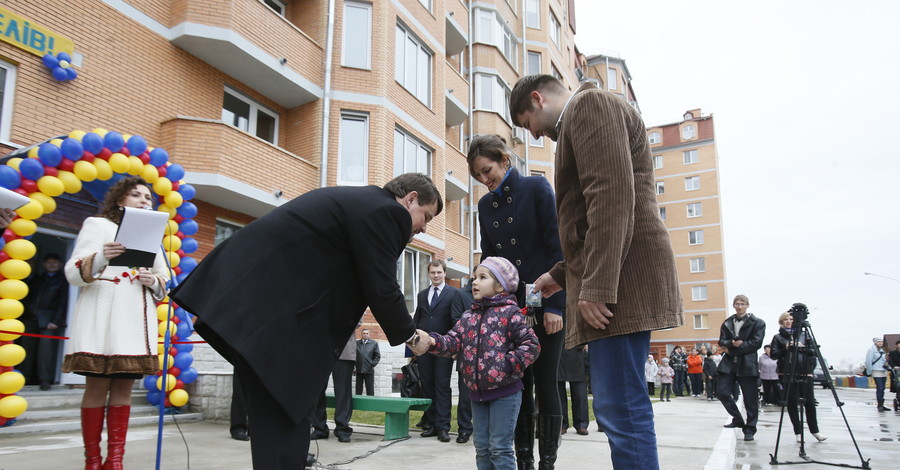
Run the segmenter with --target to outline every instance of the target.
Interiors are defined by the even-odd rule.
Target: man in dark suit
[[[461,363],[460,358],[457,354],[456,363],[456,368],[458,376],[458,395],[457,414],[458,432],[457,443],[467,443],[473,432],[473,427],[471,403],[470,398],[470,390],[465,384],[460,371]],[[452,321],[454,325],[458,322],[462,315],[465,311],[471,309],[474,299],[472,292],[472,284],[471,279],[468,283],[460,289],[455,301],[456,305],[452,308]]]
[[[397,261],[411,237],[425,231],[427,223],[442,211],[443,203],[438,189],[426,175],[404,173],[381,187],[330,187],[313,190],[281,206],[248,225],[217,246],[170,295],[181,307],[197,315],[196,331],[239,370],[253,428],[252,457],[254,468],[270,470],[304,468],[309,446],[309,413],[348,339],[368,305],[392,345],[406,343],[418,353],[428,344],[416,330],[397,281]]]
[[[451,399],[450,377],[452,373],[453,359],[431,355],[424,355],[417,358],[422,379],[425,396],[433,400],[423,419],[426,426],[425,432],[421,433],[422,437],[437,437],[442,442],[449,442]],[[455,300],[458,294],[458,289],[445,283],[446,265],[443,260],[432,260],[427,267],[431,285],[419,293],[414,320],[416,327],[429,333],[433,332],[444,335],[454,326],[452,310],[459,309],[459,304]],[[458,318],[462,312],[457,312]]]
[[[765,325],[764,321],[747,312],[749,301],[745,295],[737,295],[732,303],[736,313],[725,320],[721,326],[718,344],[727,349],[717,368],[717,386],[716,395],[732,418],[732,422],[724,426],[728,428],[742,428],[746,442],[754,440],[758,415],[758,351],[762,346],[765,334]],[[743,393],[743,397],[747,418],[743,419],[733,397],[734,389],[738,385]]]
[[[370,333],[368,329],[362,329],[362,339],[356,341],[356,395],[362,395],[363,391],[363,385],[365,385],[367,395],[374,395],[374,374],[375,368],[381,359],[380,350],[377,342],[370,338]]]
[[[28,280],[28,294],[23,303],[26,309],[23,321],[26,326],[26,332],[50,336],[60,336],[66,324],[69,284],[60,269],[62,265],[60,256],[55,253],[48,253],[43,259],[44,272]],[[25,362],[22,367],[25,375],[38,379],[41,390],[49,390],[57,372],[57,340],[48,338],[27,338],[23,343],[33,342],[35,362]]]
[[[342,444],[350,442],[353,428],[349,426],[353,408],[352,401],[352,372],[356,363],[357,355],[355,336],[351,336],[348,340],[339,357],[332,372],[333,391],[335,400],[335,410],[334,419],[335,425],[334,434]],[[311,434],[311,439],[328,439],[329,429],[326,421],[327,417],[327,400],[326,396],[327,384],[322,388],[317,406],[310,412],[310,419],[314,430]]]

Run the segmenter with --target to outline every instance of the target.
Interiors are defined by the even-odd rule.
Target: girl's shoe
[[[826,440],[827,438],[827,436],[821,433],[812,433],[813,437],[814,437],[820,442],[822,442]]]
[[[796,434],[795,436],[796,440],[796,442],[800,443],[802,439],[800,434]]]

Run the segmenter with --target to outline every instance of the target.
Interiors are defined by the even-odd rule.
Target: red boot
[[[101,470],[102,457],[100,447],[101,437],[105,412],[105,407],[99,407],[95,408],[81,408],[81,426],[84,445],[85,465],[85,470]]]
[[[108,406],[107,418],[108,452],[106,463],[102,466],[103,470],[123,470],[123,459],[130,412],[130,406]]]

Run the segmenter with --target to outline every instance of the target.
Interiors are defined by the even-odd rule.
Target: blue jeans
[[[474,430],[473,442],[476,450],[476,470],[516,470],[516,460],[513,445],[514,432],[523,394],[519,391],[511,395],[488,402],[471,401]]]
[[[650,332],[646,331],[596,340],[589,343],[590,365],[595,411],[609,441],[612,462],[615,469],[659,470],[659,466],[652,405],[645,388],[644,365],[649,354]]]
[[[884,394],[886,385],[887,377],[871,377],[875,383],[876,387],[876,400],[879,405],[883,404],[884,398]]]

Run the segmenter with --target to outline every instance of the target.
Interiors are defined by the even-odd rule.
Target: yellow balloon
[[[19,391],[25,384],[25,377],[19,372],[10,371],[0,374],[0,394],[10,395]]]
[[[169,257],[170,261],[169,265],[173,268],[179,265],[180,263],[180,257],[177,253],[173,252],[166,252],[166,253]]]
[[[176,209],[170,207],[165,204],[161,204],[157,207],[157,211],[164,212],[168,213],[170,219],[174,217],[177,214]]]
[[[130,167],[130,163],[128,157],[123,154],[116,152],[111,155],[108,162],[113,171],[117,173],[125,173]]]
[[[123,139],[127,144],[128,140],[134,135],[128,134],[122,134]]]
[[[173,390],[176,384],[176,379],[174,375],[170,374],[166,374],[166,382],[165,387],[167,392]],[[159,390],[163,390],[163,381],[164,377],[160,376],[157,380],[157,387]],[[171,367],[173,363],[169,362],[169,366]]]
[[[0,299],[0,319],[14,319],[20,317],[24,311],[24,305],[19,300],[11,299],[4,299]]]
[[[157,307],[157,311],[158,321],[162,322],[168,319],[171,319],[173,315],[169,313],[169,304],[162,304]]]
[[[182,205],[183,201],[183,198],[179,192],[175,191],[171,191],[169,194],[165,195],[164,200],[165,200],[165,204],[171,207],[176,208]]]
[[[169,179],[164,177],[159,177],[153,184],[153,189],[155,193],[161,196],[165,196],[169,194],[172,190],[172,184]]]
[[[175,335],[177,331],[177,326],[174,322],[168,321],[170,322],[160,322],[158,326],[158,330],[159,336],[164,337],[167,329],[167,323],[169,324],[168,327],[171,335]]]
[[[108,130],[101,128],[96,128],[91,131],[92,132],[99,135],[101,137],[105,137],[105,136],[108,132]]]
[[[167,228],[165,233],[168,234],[176,234],[179,229],[178,223],[173,220],[168,220],[167,223]]]
[[[170,392],[168,397],[170,402],[174,406],[179,407],[184,405],[188,402],[189,398],[188,394],[185,390],[181,389],[175,389]]]
[[[159,302],[165,303],[169,303],[170,301],[169,297],[167,296],[166,296]]]
[[[23,159],[18,157],[16,157],[9,159],[6,163],[6,165],[18,171],[19,169],[19,165]],[[33,149],[34,150],[37,148]]]
[[[11,331],[18,333],[22,333],[25,331],[25,327],[23,323],[17,319],[7,319],[3,320],[0,320],[0,330]],[[0,333],[0,341],[11,341],[20,337],[20,334],[10,333]]]
[[[139,157],[135,156],[128,156],[129,163],[129,167],[127,173],[131,175],[139,175],[142,173],[144,164]]]
[[[26,353],[24,348],[17,344],[8,344],[0,346],[0,366],[16,366],[24,360]]]
[[[54,145],[58,147],[60,147],[63,141],[62,139],[57,138],[49,141],[49,143]]]
[[[16,208],[16,212],[20,217],[28,219],[36,219],[40,217],[44,214],[44,207],[39,203],[33,200],[32,201],[17,209]]]
[[[140,174],[144,180],[151,184],[157,181],[159,177],[159,173],[156,167],[149,164],[145,164],[142,169]]]
[[[58,173],[58,177],[62,182],[64,186],[64,191],[71,194],[78,193],[82,188],[82,180],[78,176],[73,173],[68,171],[60,170]],[[93,166],[88,163],[89,167],[90,165],[93,170]]]
[[[22,397],[18,395],[10,395],[0,399],[0,416],[9,419],[15,418],[23,413],[27,410],[27,401]]]
[[[23,239],[14,239],[6,244],[3,250],[12,258],[20,260],[27,260],[33,257],[36,252],[36,247],[31,241]]]
[[[25,261],[17,259],[10,259],[0,263],[0,274],[8,279],[23,279],[27,277],[31,274],[31,265]]]
[[[109,163],[103,159],[97,158],[91,163],[96,167],[97,171],[97,179],[103,181],[109,180],[113,176],[113,171]]]
[[[159,366],[160,370],[163,370],[164,365],[164,361],[167,357],[168,358],[168,362],[167,364],[170,369],[173,366],[174,362],[174,357],[171,355],[165,354],[161,354],[158,356],[159,360]]]
[[[158,342],[157,347],[158,355],[162,355],[164,352],[164,338],[158,337]]]
[[[24,237],[31,235],[35,233],[37,227],[35,222],[29,219],[17,218],[11,222],[8,226],[9,229],[13,231],[16,235]]]
[[[96,165],[86,161],[80,160],[75,162],[73,170],[76,176],[83,181],[88,182],[95,180],[99,174]],[[103,161],[100,159],[95,159],[95,163],[98,160]]]
[[[37,147],[32,147],[27,153],[28,158],[37,159],[39,158],[38,154],[39,148]]]
[[[166,235],[163,240],[163,246],[166,251],[174,252],[180,249],[182,245],[182,242],[180,238],[174,235]]]
[[[86,132],[79,130],[72,130],[68,135],[68,137],[76,139],[80,141],[81,141]]]
[[[32,200],[37,202],[41,205],[43,214],[48,214],[56,210],[57,205],[55,199],[43,193],[39,192],[35,192],[30,194],[29,196]]]
[[[40,191],[49,196],[54,197],[61,195],[65,191],[65,187],[62,181],[58,178],[54,176],[44,176],[38,179],[37,184]]]
[[[27,295],[28,291],[27,284],[20,280],[6,279],[0,282],[0,297],[17,300],[21,300]]]

